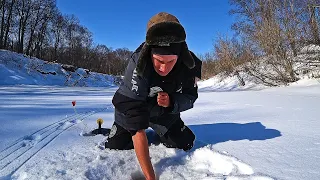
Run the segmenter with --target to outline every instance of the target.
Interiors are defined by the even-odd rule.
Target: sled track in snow
[[[0,151],[0,177],[6,175],[14,174],[20,168],[28,161],[60,135],[71,128],[80,123],[83,123],[83,120],[97,113],[111,108],[111,106],[107,106],[107,107],[99,109],[88,111],[83,113],[75,114],[48,125],[36,131],[31,134],[27,135],[16,140],[11,144],[6,147]]]

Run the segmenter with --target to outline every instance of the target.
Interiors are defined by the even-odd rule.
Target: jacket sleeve
[[[142,77],[137,74],[135,69],[136,67],[136,63],[132,58],[128,65],[126,70],[124,79],[118,90],[116,92],[113,98],[112,102],[115,107],[115,121],[121,126],[125,129],[129,131],[135,131],[143,129],[147,129],[149,125],[149,119],[150,117],[146,100],[148,95],[147,81]]]
[[[185,80],[183,83],[182,89],[182,93],[175,93],[170,97],[172,101],[172,109],[171,113],[179,113],[186,110],[193,108],[193,106],[195,102],[198,97],[198,87],[196,83],[196,77],[200,79],[201,79],[202,61],[198,58],[196,56],[192,51],[190,51],[191,55],[192,55],[195,62],[195,67],[188,72],[186,73],[190,75]]]
[[[193,108],[193,105],[198,97],[198,88],[195,81],[195,77],[191,77],[187,79],[186,79],[182,87],[182,92],[180,93],[175,93],[171,95],[172,111],[171,113],[179,113],[187,110]]]

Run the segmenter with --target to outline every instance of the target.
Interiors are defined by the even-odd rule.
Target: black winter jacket
[[[133,53],[126,69],[124,79],[118,90],[116,92],[113,98],[112,102],[115,107],[115,122],[124,128],[129,131],[135,131],[148,128],[149,124],[150,118],[163,115],[164,114],[178,114],[193,107],[194,103],[198,97],[197,86],[196,87],[195,77],[201,78],[201,61],[190,51],[195,61],[196,66],[192,69],[187,68],[185,65],[178,60],[176,65],[168,75],[164,77],[157,74],[154,69],[152,64],[151,57],[149,62],[146,67],[147,71],[144,75],[138,75],[136,71],[137,61],[140,53],[139,48]],[[157,105],[157,93],[162,91],[168,93],[170,98],[171,106],[166,108]]]

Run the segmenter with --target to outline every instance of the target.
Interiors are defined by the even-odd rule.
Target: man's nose
[[[164,72],[166,67],[165,64],[161,64],[160,67],[159,71]]]

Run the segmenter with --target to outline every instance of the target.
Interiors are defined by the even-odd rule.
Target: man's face
[[[173,68],[177,61],[178,57],[177,55],[164,55],[152,54],[152,60],[155,71],[161,76],[165,76],[168,75]]]

